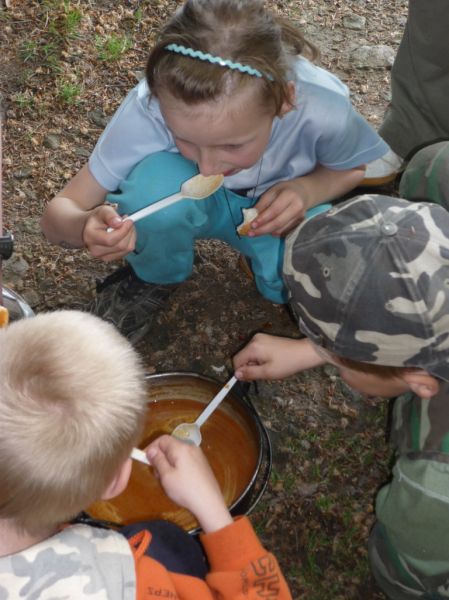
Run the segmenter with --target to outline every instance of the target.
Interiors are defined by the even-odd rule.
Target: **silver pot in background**
[[[7,309],[9,313],[9,318],[10,322],[12,322],[20,319],[34,316],[34,312],[21,296],[4,286],[2,288],[3,304]]]

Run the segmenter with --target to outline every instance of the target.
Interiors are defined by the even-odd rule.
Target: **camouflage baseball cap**
[[[363,195],[341,203],[328,211],[302,223],[287,237],[284,261],[284,277],[291,306],[298,319],[300,329],[317,344],[340,356],[362,362],[391,366],[421,367],[438,378],[449,381],[449,213],[436,204],[412,202],[380,195]]]

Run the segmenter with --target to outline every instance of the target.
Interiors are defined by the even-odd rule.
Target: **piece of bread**
[[[237,228],[237,232],[240,236],[244,236],[248,235],[248,234],[251,229],[251,224],[258,215],[258,210],[255,208],[250,208],[246,209],[242,209],[243,220]]]

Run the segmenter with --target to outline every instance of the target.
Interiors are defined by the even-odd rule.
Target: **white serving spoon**
[[[200,446],[202,439],[200,428],[209,417],[215,410],[231,389],[238,380],[233,376],[223,387],[211,401],[199,416],[194,423],[182,423],[175,427],[171,435],[183,441],[192,443],[198,446]]]
[[[181,200],[187,198],[195,200],[201,200],[214,193],[223,184],[224,176],[220,175],[205,176],[198,174],[183,182],[180,191],[141,209],[125,217],[124,220],[129,220],[136,222],[141,219]],[[109,227],[106,232],[111,232],[115,228]]]

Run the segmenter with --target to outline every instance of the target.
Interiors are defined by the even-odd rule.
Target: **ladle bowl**
[[[171,435],[183,441],[191,443],[197,446],[200,446],[202,439],[200,428],[219,405],[226,396],[232,387],[238,382],[234,375],[214,397],[193,423],[184,422],[176,426]]]
[[[136,222],[143,218],[152,214],[183,199],[201,200],[209,196],[219,189],[223,183],[224,179],[223,175],[217,175],[205,176],[198,174],[185,181],[181,186],[180,191],[165,198],[151,204],[127,216],[123,220],[130,220]],[[111,227],[106,230],[110,232],[115,229]]]

